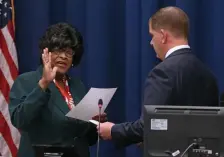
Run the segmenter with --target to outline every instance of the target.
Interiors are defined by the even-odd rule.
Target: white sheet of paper
[[[98,103],[99,99],[101,99],[103,100],[103,104],[101,109],[101,113],[103,113],[113,96],[117,89],[118,88],[91,88],[88,92],[78,104],[70,111],[65,115],[68,117],[69,117],[86,121],[93,119],[91,118],[99,114],[99,110]]]

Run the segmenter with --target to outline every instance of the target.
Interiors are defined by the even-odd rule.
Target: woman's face
[[[57,72],[61,74],[65,74],[69,70],[72,65],[73,58],[74,54],[73,50],[71,48],[67,48],[67,49],[60,50],[56,50],[51,52],[52,53],[51,58],[52,63],[52,67],[57,66],[55,67],[59,67],[58,68]]]

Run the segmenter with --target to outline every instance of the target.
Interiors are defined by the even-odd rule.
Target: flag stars
[[[6,1],[4,4],[5,8],[7,8],[8,3]]]
[[[12,17],[12,11],[13,9],[11,5],[10,0],[0,0],[0,29],[4,28],[11,19]]]

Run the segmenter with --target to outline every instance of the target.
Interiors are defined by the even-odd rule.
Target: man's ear
[[[167,41],[167,33],[163,30],[165,29],[161,29],[160,32],[161,36],[161,40],[162,44],[165,44]]]

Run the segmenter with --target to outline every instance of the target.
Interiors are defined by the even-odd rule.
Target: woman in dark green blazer
[[[65,116],[71,108],[75,107],[84,96],[86,91],[82,82],[76,78],[72,78],[67,75],[68,70],[72,67],[78,65],[81,59],[83,51],[83,47],[82,38],[80,34],[76,29],[65,23],[59,23],[49,27],[43,37],[41,38],[39,46],[42,54],[42,65],[35,71],[24,73],[17,77],[10,92],[10,97],[9,110],[11,117],[12,124],[20,130],[21,134],[20,149],[19,147],[18,157],[35,157],[35,152],[34,145],[51,145],[57,147],[65,147],[61,150],[64,154],[64,157],[89,157],[89,146],[95,144],[97,139],[97,134],[96,125],[76,119],[71,119]]]

